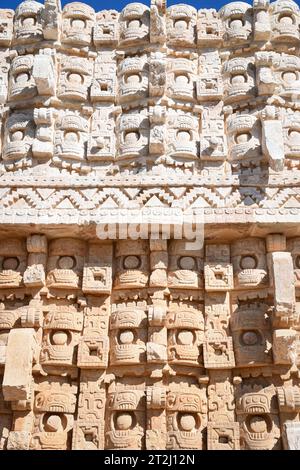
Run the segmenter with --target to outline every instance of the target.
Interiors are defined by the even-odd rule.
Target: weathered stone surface
[[[165,0],[151,0],[150,5],[130,3],[120,12],[111,9],[98,12],[81,2],[72,2],[61,8],[61,0],[24,0],[16,10],[0,9],[0,450],[124,450],[128,449],[169,450],[258,450],[299,449],[300,397],[300,112],[300,9],[292,0],[232,2],[217,10],[177,4],[167,7]]]
[[[12,329],[9,334],[7,346],[7,355],[2,386],[4,399],[8,401],[27,400],[29,397],[32,379],[32,371],[35,343],[35,331],[31,328],[26,328],[24,329]]]

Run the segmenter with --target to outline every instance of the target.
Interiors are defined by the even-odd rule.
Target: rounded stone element
[[[28,80],[29,82],[30,77],[28,73],[26,72],[20,72],[15,78],[15,82],[19,84],[26,83]]]
[[[73,269],[75,265],[75,260],[73,257],[69,256],[63,256],[59,258],[58,263],[58,268],[61,269]]]
[[[297,80],[297,74],[293,71],[286,71],[288,72],[284,72],[282,75],[283,80],[287,83],[291,83]]]
[[[75,85],[79,85],[83,84],[83,78],[81,74],[73,72],[71,72],[68,76],[68,81],[71,83]]]
[[[134,85],[135,84],[139,84],[141,81],[141,77],[140,75],[136,73],[131,73],[133,74],[128,74],[125,78],[126,83]]]
[[[123,265],[125,269],[137,269],[140,265],[140,258],[137,256],[133,255],[129,255],[124,258],[124,262]]]
[[[196,263],[194,257],[184,256],[179,259],[178,264],[179,268],[182,269],[187,270],[191,270],[195,269]]]
[[[279,18],[279,23],[282,25],[286,26],[290,26],[294,24],[294,22],[292,16],[284,13]]]
[[[235,142],[238,144],[243,144],[248,142],[251,138],[251,134],[247,132],[245,132],[237,134],[235,138]]]
[[[242,74],[236,74],[231,77],[231,84],[234,85],[240,85],[245,83],[246,81],[246,77]]]
[[[62,426],[62,424],[61,417],[58,415],[50,415],[47,419],[45,425],[45,431],[51,432],[55,432],[59,430]]]
[[[120,343],[125,344],[132,344],[134,340],[134,335],[132,331],[130,330],[122,330],[119,336]]]
[[[191,414],[182,414],[184,415],[180,416],[179,422],[180,426],[184,432],[185,431],[189,432],[191,431],[195,428],[196,422],[195,417]]]
[[[127,430],[131,428],[133,421],[132,415],[129,413],[122,413],[118,415],[116,419],[116,429],[119,430]]]
[[[71,21],[71,24],[72,28],[80,29],[84,29],[86,27],[86,23],[85,20],[80,18],[76,18]]]
[[[128,22],[127,27],[128,29],[132,29],[135,30],[140,28],[141,26],[141,21],[138,19],[133,19]]]
[[[179,19],[175,21],[174,24],[176,30],[186,30],[188,27],[187,21],[184,19]]]
[[[191,136],[189,132],[190,131],[185,130],[181,130],[177,132],[177,139],[181,142],[189,142],[191,140]]]
[[[13,142],[22,141],[24,137],[24,135],[23,131],[19,130],[17,130],[11,134],[11,141]]]
[[[250,346],[257,344],[258,340],[258,336],[256,332],[254,331],[245,331],[242,336],[242,340],[245,345]]]
[[[257,261],[255,257],[253,256],[248,255],[241,258],[240,265],[241,269],[255,269],[257,265]]]
[[[231,20],[229,24],[230,28],[235,29],[239,29],[243,27],[244,26],[244,22],[243,22],[242,18],[235,18]]]
[[[29,27],[35,26],[36,24],[36,18],[33,16],[26,16],[28,17],[24,17],[22,21],[22,26]]]
[[[289,135],[289,139],[294,143],[298,145],[300,144],[300,131],[295,129],[291,129],[288,135]]]
[[[186,86],[189,82],[189,78],[187,74],[179,74],[175,76],[175,81],[177,85]]]
[[[65,140],[70,143],[73,142],[75,144],[77,144],[79,140],[79,136],[77,132],[73,131],[67,131],[64,136]]]
[[[54,331],[52,335],[52,342],[55,346],[56,345],[62,346],[66,344],[68,339],[68,335],[65,331],[61,330],[56,330],[58,331]]]
[[[265,418],[261,416],[256,415],[252,417],[251,417],[249,421],[249,428],[251,432],[256,433],[263,433],[267,431],[267,424]]]
[[[14,257],[6,257],[8,258],[4,258],[2,265],[2,269],[7,270],[15,270],[17,269],[19,265],[19,261],[18,258]]]
[[[138,131],[130,131],[125,134],[124,140],[126,144],[134,144],[139,141],[140,135]]]
[[[193,344],[194,336],[192,331],[186,330],[182,330],[178,333],[177,338],[178,344],[183,345],[191,345]]]

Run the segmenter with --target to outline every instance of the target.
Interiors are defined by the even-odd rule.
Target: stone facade
[[[292,0],[254,0],[253,5],[241,2],[230,3],[217,12],[181,4],[166,8],[165,0],[152,0],[150,8],[140,3],[128,4],[121,12],[107,10],[96,13],[90,6],[75,2],[61,8],[59,0],[45,0],[44,4],[26,0],[16,10],[0,9],[0,448],[12,450],[123,449],[267,450],[300,449],[300,9]],[[148,217],[173,229],[170,239],[122,237],[119,232],[122,222],[139,221],[138,230],[150,229],[143,221]],[[205,240],[198,248],[173,234],[179,218],[201,219]],[[118,228],[117,236],[103,237],[108,225]]]

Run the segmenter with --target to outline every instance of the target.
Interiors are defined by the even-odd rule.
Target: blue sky
[[[97,11],[108,9],[115,9],[120,11],[125,5],[134,1],[135,0],[111,0],[107,1],[103,0],[85,0],[82,2],[90,5]],[[227,0],[184,0],[186,1],[167,0],[167,6],[180,3],[184,3],[192,5],[198,9],[203,8],[214,8],[218,9],[225,4],[230,2]],[[11,8],[15,9],[17,5],[22,2],[19,0],[0,0],[0,8]],[[66,0],[62,0],[62,4],[64,5],[72,2]],[[150,0],[145,0],[140,3],[150,4]],[[300,0],[295,2],[300,6]],[[253,1],[248,0],[249,4]]]

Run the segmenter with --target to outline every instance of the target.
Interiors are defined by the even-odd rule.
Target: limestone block
[[[282,316],[292,316],[295,308],[295,291],[293,269],[293,262],[291,254],[286,252],[274,252],[269,254],[271,271],[273,280],[274,292],[274,298],[275,316],[279,317]]]
[[[27,431],[11,431],[9,434],[7,445],[7,450],[29,450],[29,448],[31,437],[31,433]]]
[[[285,450],[300,450],[300,422],[286,421],[283,425],[283,445]]]
[[[88,256],[84,265],[82,286],[83,292],[97,294],[110,293],[112,286],[112,251],[113,247],[112,244],[102,245],[94,243],[90,243],[89,246]]]
[[[262,113],[262,147],[263,151],[266,155],[269,161],[270,167],[275,171],[282,171],[284,167],[284,144],[283,137],[282,124],[279,118],[278,113],[275,107],[271,106],[267,106]]]
[[[32,71],[33,77],[35,81],[39,95],[55,95],[56,85],[55,69],[54,67],[53,60],[51,56],[39,54],[34,57],[33,69]]]
[[[14,329],[10,331],[7,347],[7,356],[2,387],[5,400],[9,401],[24,400],[29,398],[32,376],[32,369],[34,353],[36,345],[35,341],[35,331],[31,328],[26,328],[24,329]]]
[[[61,11],[60,0],[45,0],[44,5],[45,3],[45,7],[42,12],[43,28],[43,35],[46,40],[58,40],[59,34],[60,25],[61,17]]]
[[[14,12],[13,10],[5,9],[1,9],[0,12],[0,45],[2,46],[6,46],[10,45],[13,35],[13,24]]]
[[[275,330],[273,334],[273,355],[275,364],[285,364],[298,365],[300,361],[300,347],[299,334],[297,331],[290,329],[282,329],[278,330]]]

